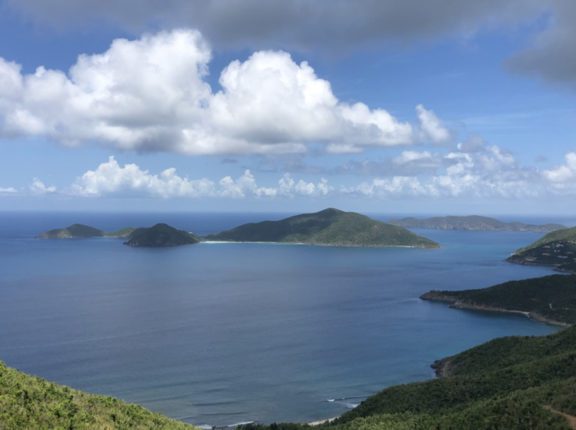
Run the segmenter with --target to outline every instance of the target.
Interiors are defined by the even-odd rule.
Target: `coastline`
[[[436,247],[428,246],[404,245],[364,245],[342,244],[309,243],[305,242],[288,242],[266,241],[238,241],[208,240],[202,240],[199,244],[217,245],[218,244],[249,244],[272,245],[282,245],[303,246],[326,247],[356,248],[396,248],[419,249],[437,249],[441,246],[434,246]]]
[[[524,316],[529,319],[546,324],[565,328],[571,326],[571,324],[548,318],[538,313],[504,308],[477,304],[460,300],[457,298],[433,292],[428,292],[419,297],[422,300],[447,304],[448,304],[450,308],[475,311],[479,312],[508,314]]]

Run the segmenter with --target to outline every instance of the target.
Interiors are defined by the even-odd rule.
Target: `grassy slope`
[[[345,212],[334,209],[327,209],[320,212],[295,216],[278,221],[268,221],[257,223],[246,224],[218,234],[210,236],[206,239],[213,240],[248,241],[267,242],[307,243],[321,245],[368,246],[404,246],[435,247],[439,246],[435,242],[410,232],[406,229],[377,221],[363,215],[351,212]]]
[[[194,427],[162,416],[135,405],[125,403],[113,398],[85,393],[19,372],[6,366],[0,362],[0,430],[39,429],[157,429],[192,430]]]
[[[571,324],[576,323],[576,275],[552,275],[544,277],[508,282],[488,288],[459,291],[433,291],[421,297],[425,299],[452,303],[455,307],[488,308],[527,312],[537,317],[542,317],[546,319]]]
[[[570,328],[556,334],[545,337],[509,337],[495,340],[444,360],[442,364],[450,369],[447,377],[424,382],[391,387],[369,398],[358,407],[334,422],[320,427],[333,430],[348,430],[463,429],[486,430],[491,429],[514,430],[537,429],[569,429],[567,420],[549,409],[576,416],[576,328]],[[308,426],[278,425],[276,427],[248,426],[253,429],[300,429]]]

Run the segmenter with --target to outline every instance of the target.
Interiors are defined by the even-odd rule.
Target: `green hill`
[[[335,430],[427,430],[432,429],[457,430],[567,430],[571,428],[568,419],[576,417],[576,327],[572,327],[556,334],[545,337],[514,337],[500,338],[435,363],[436,371],[446,376],[434,380],[391,387],[369,398],[357,407],[333,422],[316,428]],[[269,426],[247,425],[243,430],[293,430],[311,428],[307,425],[289,424],[278,424]]]
[[[160,223],[148,228],[139,228],[133,231],[128,238],[125,244],[132,247],[169,247],[185,245],[198,243],[199,241],[195,236],[185,231],[176,229],[166,224]]]
[[[73,225],[60,229],[54,229],[41,233],[38,237],[42,239],[60,239],[81,238],[104,237],[126,238],[135,230],[132,228],[125,228],[111,232],[107,232],[87,225],[79,224],[73,224]]]
[[[576,227],[554,231],[545,235],[545,236],[528,246],[515,251],[507,260],[512,263],[552,266],[562,271],[576,271]]]
[[[401,226],[407,228],[420,228],[425,229],[448,230],[479,231],[507,231],[530,232],[539,232],[544,233],[565,228],[565,226],[558,224],[545,224],[541,225],[529,224],[518,222],[504,222],[493,218],[482,216],[473,215],[471,216],[454,216],[434,217],[423,219],[419,219],[411,217],[388,221],[392,224]]]
[[[128,404],[114,398],[90,394],[52,383],[40,378],[31,376],[10,368],[0,362],[0,429],[5,430],[40,429],[75,429],[79,430],[106,429],[136,429],[195,430],[192,426],[154,413],[136,405]]]
[[[508,282],[487,288],[461,291],[432,291],[422,295],[422,299],[447,303],[455,308],[485,311],[515,313],[522,314],[535,319],[550,322],[564,324],[576,324],[576,275],[552,275],[544,277]]]
[[[78,238],[82,238],[99,237],[104,236],[105,233],[101,230],[97,229],[93,227],[81,224],[74,224],[64,228],[60,229],[56,229],[50,230],[40,234],[39,237],[45,239],[55,239]]]
[[[438,247],[438,244],[426,238],[417,235],[403,228],[371,219],[366,216],[351,212],[346,212],[335,209],[326,209],[319,212],[294,216],[282,220],[245,224],[230,230],[206,237],[206,240],[246,242],[268,242],[301,243],[320,245],[349,246],[376,247],[401,246],[432,248]]]

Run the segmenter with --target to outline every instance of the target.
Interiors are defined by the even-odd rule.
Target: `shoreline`
[[[462,301],[457,298],[431,292],[421,295],[419,299],[427,301],[447,304],[450,308],[464,310],[469,310],[478,312],[506,314],[523,316],[534,321],[554,326],[566,328],[571,326],[571,324],[548,318],[538,313],[534,312],[517,310],[485,305],[481,305],[469,302]]]
[[[307,242],[285,242],[263,241],[238,241],[208,240],[201,240],[199,244],[217,245],[218,244],[249,244],[272,245],[310,246],[321,247],[359,248],[396,248],[419,249],[437,249],[441,246],[427,246],[405,245],[363,245],[341,244],[305,243]]]

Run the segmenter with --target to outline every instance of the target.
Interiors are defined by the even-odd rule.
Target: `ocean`
[[[115,396],[184,421],[200,425],[227,425],[241,422],[310,421],[337,416],[386,386],[432,378],[431,362],[496,337],[511,335],[544,335],[558,329],[517,316],[487,314],[451,309],[444,305],[422,301],[417,297],[429,290],[479,288],[510,280],[551,274],[550,269],[512,265],[503,261],[513,250],[537,239],[540,234],[442,231],[417,231],[441,244],[441,249],[372,249],[269,244],[202,244],[169,249],[136,249],[123,246],[121,240],[105,238],[78,240],[39,240],[34,237],[42,231],[79,222],[107,230],[165,222],[202,235],[250,221],[282,218],[282,214],[162,214],[12,213],[0,213],[0,360],[17,369],[86,391]]]

